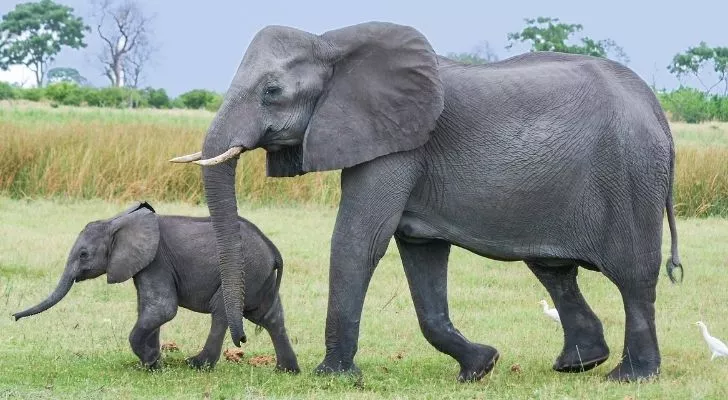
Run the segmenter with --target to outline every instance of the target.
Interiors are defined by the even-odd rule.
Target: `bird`
[[[703,337],[707,344],[711,353],[711,362],[717,357],[728,357],[728,346],[717,338],[713,337],[709,334],[707,326],[701,320],[695,323],[701,330]]]
[[[544,300],[540,300],[538,304],[542,305],[544,314],[548,315],[547,316],[555,321],[560,323],[560,318],[558,312],[555,308],[549,308],[548,303]]]

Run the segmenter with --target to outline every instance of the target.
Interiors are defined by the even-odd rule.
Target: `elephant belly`
[[[405,211],[401,218],[397,228],[396,234],[399,239],[414,243],[426,243],[432,240],[443,240],[451,244],[465,249],[477,254],[491,259],[503,261],[517,261],[530,258],[552,258],[557,259],[568,258],[568,252],[561,246],[529,239],[508,238],[503,231],[495,231],[491,233],[470,231],[461,227],[448,222],[441,218],[430,215],[426,217],[411,212]]]

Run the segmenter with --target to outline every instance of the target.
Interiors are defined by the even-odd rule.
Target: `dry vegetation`
[[[46,197],[97,198],[124,201],[143,198],[157,200],[202,203],[204,198],[199,167],[191,165],[173,165],[165,161],[174,156],[189,153],[199,149],[212,113],[204,112],[90,109],[61,107],[56,109],[35,105],[0,103],[0,188],[0,192],[13,198]],[[728,123],[711,123],[695,125],[675,123],[673,128],[678,150],[676,181],[676,207],[680,216],[728,216]],[[237,185],[239,199],[259,204],[280,203],[308,203],[335,205],[339,198],[338,172],[308,174],[298,178],[274,179],[265,177],[265,159],[263,151],[254,151],[244,156],[238,168]]]

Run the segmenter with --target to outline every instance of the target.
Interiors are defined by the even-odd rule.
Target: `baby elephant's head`
[[[45,311],[59,302],[69,291],[74,282],[95,278],[106,273],[108,283],[118,283],[128,280],[154,260],[159,242],[159,224],[153,208],[147,202],[142,202],[107,220],[94,221],[86,225],[75,242],[68,257],[65,268],[56,288],[47,298],[37,305],[14,315],[16,320]]]

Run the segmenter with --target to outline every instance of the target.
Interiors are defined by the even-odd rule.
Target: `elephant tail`
[[[670,256],[667,261],[666,268],[668,276],[672,283],[681,283],[683,279],[683,267],[680,260],[678,248],[678,237],[675,220],[673,200],[673,186],[675,163],[675,157],[673,152],[670,168],[668,192],[666,202],[666,210],[669,228],[671,236],[671,245]],[[679,280],[675,274],[675,270],[679,270]]]

